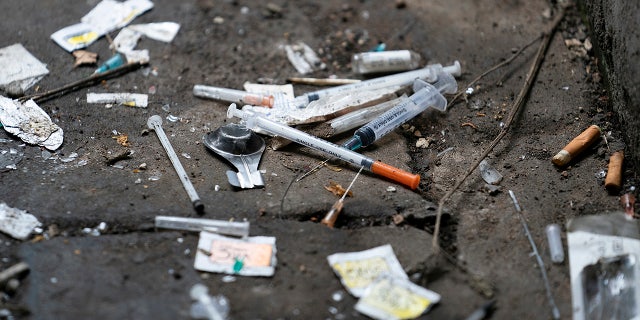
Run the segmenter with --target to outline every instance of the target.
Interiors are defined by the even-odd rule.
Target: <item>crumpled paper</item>
[[[1,231],[17,239],[22,240],[26,240],[33,230],[33,229],[42,225],[37,219],[36,217],[20,209],[10,207],[3,202],[0,205],[0,231]]]
[[[53,122],[47,113],[43,110],[32,100],[23,103],[19,101],[0,96],[0,121],[6,131],[17,136],[26,143],[38,145],[42,146],[50,150],[55,150],[59,148],[63,141],[63,130]]]

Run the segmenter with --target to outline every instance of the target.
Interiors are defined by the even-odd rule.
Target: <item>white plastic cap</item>
[[[443,68],[444,71],[454,76],[455,77],[459,77],[461,74],[461,66],[458,60],[456,60],[453,65],[444,67]]]

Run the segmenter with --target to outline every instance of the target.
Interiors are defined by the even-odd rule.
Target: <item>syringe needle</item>
[[[157,115],[153,115],[148,119],[147,124],[149,128],[155,131],[159,139],[176,171],[183,185],[189,196],[195,210],[199,213],[203,213],[204,209],[204,205],[201,203],[200,199],[187,174],[180,162],[165,133],[162,127],[162,118]]]
[[[327,158],[311,169],[303,174],[294,181],[297,182],[298,182],[317,171],[324,165],[333,158]]]

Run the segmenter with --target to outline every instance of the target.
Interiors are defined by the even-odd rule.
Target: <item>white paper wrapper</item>
[[[19,94],[30,88],[44,77],[49,72],[45,64],[42,63],[25,49],[21,44],[16,44],[0,49],[0,90],[11,93]]]
[[[202,231],[200,235],[194,266],[196,270],[211,272],[223,273],[246,276],[263,276],[268,277],[274,274],[277,261],[276,256],[276,238],[263,236],[251,237],[240,239],[221,236],[210,232]],[[243,260],[245,265],[239,270],[234,270],[234,259]],[[252,262],[258,262],[253,265]]]
[[[127,25],[138,16],[153,8],[153,3],[148,0],[129,0],[122,2],[111,0],[103,0],[86,15],[82,17],[81,22],[64,28],[57,31],[51,35],[51,39],[66,50],[70,52],[87,47],[101,37],[107,33]]]
[[[128,106],[135,107],[146,108],[148,104],[148,94],[123,93],[87,93],[87,103],[95,103],[116,104],[120,104]]]
[[[140,33],[146,37],[159,41],[169,43],[173,41],[178,32],[180,28],[180,24],[173,22],[157,22],[159,23],[138,24],[129,26],[124,29],[129,29]]]
[[[26,143],[39,145],[51,150],[55,150],[59,148],[63,141],[63,131],[59,126],[52,122],[48,114],[43,110],[32,100],[22,103],[19,101],[0,96],[0,121],[6,131],[17,136]]]
[[[361,297],[367,287],[383,274],[389,274],[395,277],[403,279],[409,279],[396,257],[391,246],[389,244],[382,246],[359,252],[333,254],[327,257],[328,262],[347,290],[356,297]]]
[[[426,311],[434,304],[439,302],[441,298],[439,294],[414,284],[409,280],[388,275],[383,275],[368,287],[355,306],[356,310],[374,319],[385,320],[413,319],[418,317]]]

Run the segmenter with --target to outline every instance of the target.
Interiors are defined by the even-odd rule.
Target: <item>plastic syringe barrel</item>
[[[212,99],[258,106],[273,107],[274,101],[274,97],[271,95],[266,95],[248,92],[239,90],[202,85],[194,85],[193,94],[197,97]]]
[[[410,120],[425,110],[429,107],[433,107],[438,110],[443,112],[446,110],[447,102],[441,92],[448,93],[453,93],[457,91],[457,84],[454,78],[449,74],[445,72],[439,72],[437,80],[433,85],[418,79],[414,81],[414,89],[415,93],[378,117],[357,130],[352,137],[341,146],[351,150],[356,150],[362,147],[366,147],[406,122]]]
[[[311,148],[321,151],[330,155],[358,166],[361,166],[375,174],[380,175],[404,185],[412,189],[416,189],[420,180],[420,176],[372,159],[350,150],[344,148],[332,143],[283,124],[281,124],[261,116],[251,111],[242,110],[238,110],[235,104],[231,104],[226,115],[230,118],[234,116],[245,120],[247,128],[253,129],[258,128],[268,132],[285,138]]]
[[[461,70],[459,62],[455,61],[453,65],[445,67],[439,64],[429,65],[420,69],[396,74],[367,80],[359,82],[316,91],[303,94],[303,95],[296,97],[294,102],[297,107],[305,107],[311,102],[332,94],[350,92],[360,90],[372,90],[389,87],[410,85],[416,79],[423,79],[432,82],[437,80],[437,73],[443,71],[457,77],[461,74]]]

